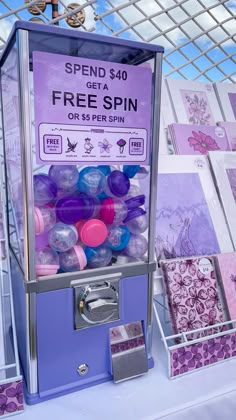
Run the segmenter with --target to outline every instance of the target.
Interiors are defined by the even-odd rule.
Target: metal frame
[[[212,175],[218,190],[220,199],[225,216],[226,221],[228,228],[229,233],[233,244],[234,250],[236,250],[236,232],[235,217],[236,205],[235,200],[227,173],[227,169],[236,170],[236,166],[235,151],[231,152],[210,152],[209,157],[209,163],[210,161]]]
[[[12,289],[10,267],[9,253],[6,253],[6,258],[5,262],[0,260],[0,298],[3,302],[2,313],[0,313],[0,318],[1,316],[4,321],[5,317],[5,313],[4,309],[6,304],[5,302],[8,298],[8,304],[10,307],[10,325],[12,329],[12,348],[14,356],[14,362],[10,364],[6,362],[4,365],[0,366],[0,372],[4,372],[6,377],[8,369],[14,369],[15,376],[11,376],[7,378],[0,379],[0,386],[8,383],[12,383],[18,381],[22,381],[22,379],[18,354],[18,350],[16,334],[14,309]],[[0,161],[0,176],[2,181],[0,187],[0,200],[2,208],[2,212],[4,233],[4,237],[3,241],[7,249],[9,247],[8,238],[6,232],[6,213],[4,209],[6,201],[5,193],[6,195],[5,182],[5,175],[3,156],[1,152]],[[7,285],[9,290],[5,291],[4,289],[3,276],[6,276],[7,280]],[[5,331],[5,324],[3,324],[4,332],[6,338],[7,331]],[[22,412],[20,411],[11,414],[19,414]],[[9,416],[9,413],[3,415],[3,419],[5,416]],[[4,341],[4,348],[5,346],[5,339]],[[5,356],[6,354],[6,347],[5,349]]]
[[[54,290],[71,287],[71,284],[76,280],[81,281],[85,279],[89,280],[91,276],[101,276],[105,274],[111,275],[121,271],[123,279],[125,277],[141,275],[150,273],[155,271],[156,264],[154,261],[150,263],[140,262],[127,264],[123,266],[116,264],[105,269],[101,268],[72,273],[62,274],[58,274],[55,276],[49,276],[39,277],[38,280],[33,280],[25,283],[25,289],[27,293],[41,293]]]
[[[155,231],[151,226],[155,226],[156,220],[156,212],[157,190],[158,157],[159,143],[160,115],[161,93],[162,62],[160,55],[156,55],[154,62],[154,76],[153,99],[156,98],[153,105],[152,124],[152,140],[151,163],[150,192],[152,191],[149,201],[150,206],[149,211],[149,227],[148,236],[149,250],[148,248],[149,261],[155,261]],[[150,272],[148,275],[149,286],[148,288],[149,292],[148,313],[148,326],[151,327],[153,313],[152,308],[153,292],[153,288],[154,272]],[[150,333],[151,338],[151,331],[149,327]]]
[[[228,321],[202,328],[189,331],[186,333],[181,333],[173,335],[165,335],[165,333],[158,312],[157,307],[162,308],[163,311],[169,311],[165,305],[165,298],[162,294],[163,302],[161,305],[155,298],[153,304],[153,309],[155,317],[156,322],[161,335],[161,340],[163,343],[166,352],[167,358],[167,363],[168,373],[169,379],[173,379],[178,378],[184,375],[190,374],[201,369],[209,368],[211,364],[179,374],[176,376],[171,375],[171,351],[179,349],[185,347],[190,349],[194,344],[203,343],[208,340],[213,340],[217,338],[229,335],[236,332],[236,320],[232,320]],[[203,331],[206,335],[200,338],[192,340],[188,340],[187,336],[195,333],[199,333]],[[213,329],[211,328],[217,329],[217,333],[207,335],[207,331]],[[227,358],[216,362],[213,364],[217,364],[225,362],[231,358]],[[170,343],[178,339],[182,341],[180,344],[175,344],[173,345]],[[222,327],[227,327],[227,331],[222,331]],[[159,276],[159,280],[163,277]],[[167,323],[168,321],[164,321]]]
[[[37,347],[36,324],[36,294],[26,294],[26,320],[27,338],[26,336],[27,341],[26,346],[27,344],[27,362],[28,366],[27,373],[27,385],[28,391],[32,394],[38,393],[38,380],[37,357]]]
[[[19,361],[17,343],[15,326],[14,319],[14,311],[12,291],[11,276],[9,268],[10,266],[9,255],[7,252],[6,257],[6,261],[5,268],[1,267],[1,275],[6,274],[8,277],[9,293],[4,292],[4,286],[1,279],[0,283],[0,287],[1,297],[10,299],[10,307],[12,326],[13,348],[14,353],[15,363],[10,365],[0,366],[0,370],[8,369],[14,367],[16,368],[16,378],[21,380]],[[1,182],[0,195],[3,207],[4,205],[5,201],[5,197],[3,185]],[[4,231],[6,228],[6,214],[3,210],[2,214],[3,216],[3,221]],[[4,240],[6,247],[8,247],[8,239],[6,233]],[[1,164],[1,178],[4,179],[2,168],[2,161]],[[4,320],[4,313],[0,315]],[[1,264],[2,266],[2,261]]]
[[[22,162],[23,200],[24,243],[24,274],[26,282],[35,277],[35,232],[33,208],[34,208],[33,199],[33,187],[32,160],[32,151],[31,132],[32,124],[30,100],[29,65],[29,48],[28,31],[21,30],[16,33],[18,60],[19,94],[20,110],[20,133],[22,156]],[[27,342],[26,344],[28,349],[27,354],[28,359],[27,382],[29,392],[36,393],[38,387],[37,372],[36,315],[36,295],[33,293],[25,296],[26,302],[26,328],[28,332],[26,338]]]
[[[9,241],[9,247],[11,247],[11,242],[10,237],[14,235],[16,236],[16,240],[18,244],[18,249],[12,249],[17,261],[18,261],[17,251],[18,253],[19,251],[19,260],[23,261],[23,258],[21,250],[20,237],[17,224],[16,222],[16,218],[14,209],[12,205],[11,196],[11,192],[10,188],[5,188],[5,184],[4,183],[5,200],[6,206],[8,210],[7,213],[6,218],[7,222],[6,227],[8,233]],[[4,131],[3,118],[1,118],[2,127],[2,137],[0,137],[0,141],[2,146],[3,152],[2,158],[3,160],[4,171],[4,175],[2,175],[2,179],[6,180],[7,172],[7,163],[5,158],[6,154],[5,142],[3,141],[4,135]],[[3,95],[1,90],[0,99],[0,109],[4,108],[3,107]],[[10,225],[10,213],[12,214],[13,220],[14,225]],[[12,40],[11,39],[11,44],[15,43],[16,41],[14,36]]]
[[[34,251],[35,247],[35,233],[33,207],[34,207],[33,196],[33,185],[32,160],[31,123],[32,119],[31,115],[30,96],[29,69],[29,48],[28,31],[21,30],[16,33],[18,60],[19,94],[20,110],[20,133],[22,156],[22,163],[23,199],[24,243],[24,270],[26,282],[35,277],[35,255]]]

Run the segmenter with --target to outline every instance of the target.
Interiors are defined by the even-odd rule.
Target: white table
[[[153,353],[155,361],[155,367],[142,377],[118,384],[114,384],[110,382],[74,393],[33,406],[26,406],[25,412],[20,416],[21,420],[140,420],[151,420],[165,418],[169,420],[236,420],[236,358],[174,380],[169,380],[167,376],[167,368],[165,364],[165,353],[156,329],[153,344]]]

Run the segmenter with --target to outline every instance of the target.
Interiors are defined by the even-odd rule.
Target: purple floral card
[[[21,380],[14,382],[0,385],[0,416],[16,414],[16,413],[24,410],[23,393],[23,385],[22,380]]]
[[[226,302],[228,310],[230,317],[230,319],[235,320],[236,318],[236,253],[227,253],[225,254],[220,254],[216,256],[217,259],[219,272],[220,276],[219,276],[222,284]]]
[[[183,124],[173,124],[169,126],[169,129],[174,148],[176,154],[189,155],[197,154],[200,155],[206,155],[210,151],[220,150],[227,151],[231,150],[229,144],[226,133],[223,127],[215,126],[206,126]]]
[[[213,258],[209,257],[203,257],[201,258],[184,259],[161,262],[161,267],[163,271],[164,284],[166,291],[171,320],[174,333],[177,334],[184,332],[188,333],[190,331],[201,328],[210,326],[224,321],[224,313],[220,301],[216,284]],[[193,339],[214,333],[214,329],[211,331],[201,332],[187,335],[188,339]]]
[[[222,114],[216,95],[214,88],[212,83],[205,83],[188,80],[179,80],[168,78],[166,82],[172,105],[176,118],[176,122],[197,125],[215,125],[217,121],[222,120]]]
[[[181,375],[202,367],[210,366],[215,363],[223,361],[226,359],[236,356],[236,332],[226,335],[208,339],[205,340],[200,343],[196,343],[190,346],[181,347],[177,349],[171,350],[170,354],[171,360],[171,376],[176,376]]]
[[[228,95],[230,102],[235,118],[236,120],[236,93],[228,93]]]
[[[200,91],[186,90],[181,89],[181,93],[182,99],[186,112],[188,119],[189,124],[202,125],[214,125],[214,120],[212,116],[212,112],[210,106],[206,93],[204,91]]]
[[[221,252],[219,246],[206,199],[203,190],[199,175],[198,173],[159,173],[158,178],[157,211],[156,220],[156,252],[158,260],[161,258],[166,259],[180,257],[187,257],[195,255],[209,255]]]

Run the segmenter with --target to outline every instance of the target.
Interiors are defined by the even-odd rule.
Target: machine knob
[[[110,312],[116,310],[119,304],[112,299],[100,299],[102,298],[95,300],[87,303],[87,308],[90,313],[99,313]]]

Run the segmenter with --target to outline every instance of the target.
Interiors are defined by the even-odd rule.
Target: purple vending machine
[[[154,245],[159,115],[162,47],[43,25],[17,21],[0,61],[2,87],[2,103],[8,198],[8,222],[16,320],[20,357],[26,384],[26,400],[31,404],[112,379],[117,382],[144,374],[152,365],[151,346],[152,298],[152,281],[155,268]],[[146,190],[140,188],[140,178]]]

